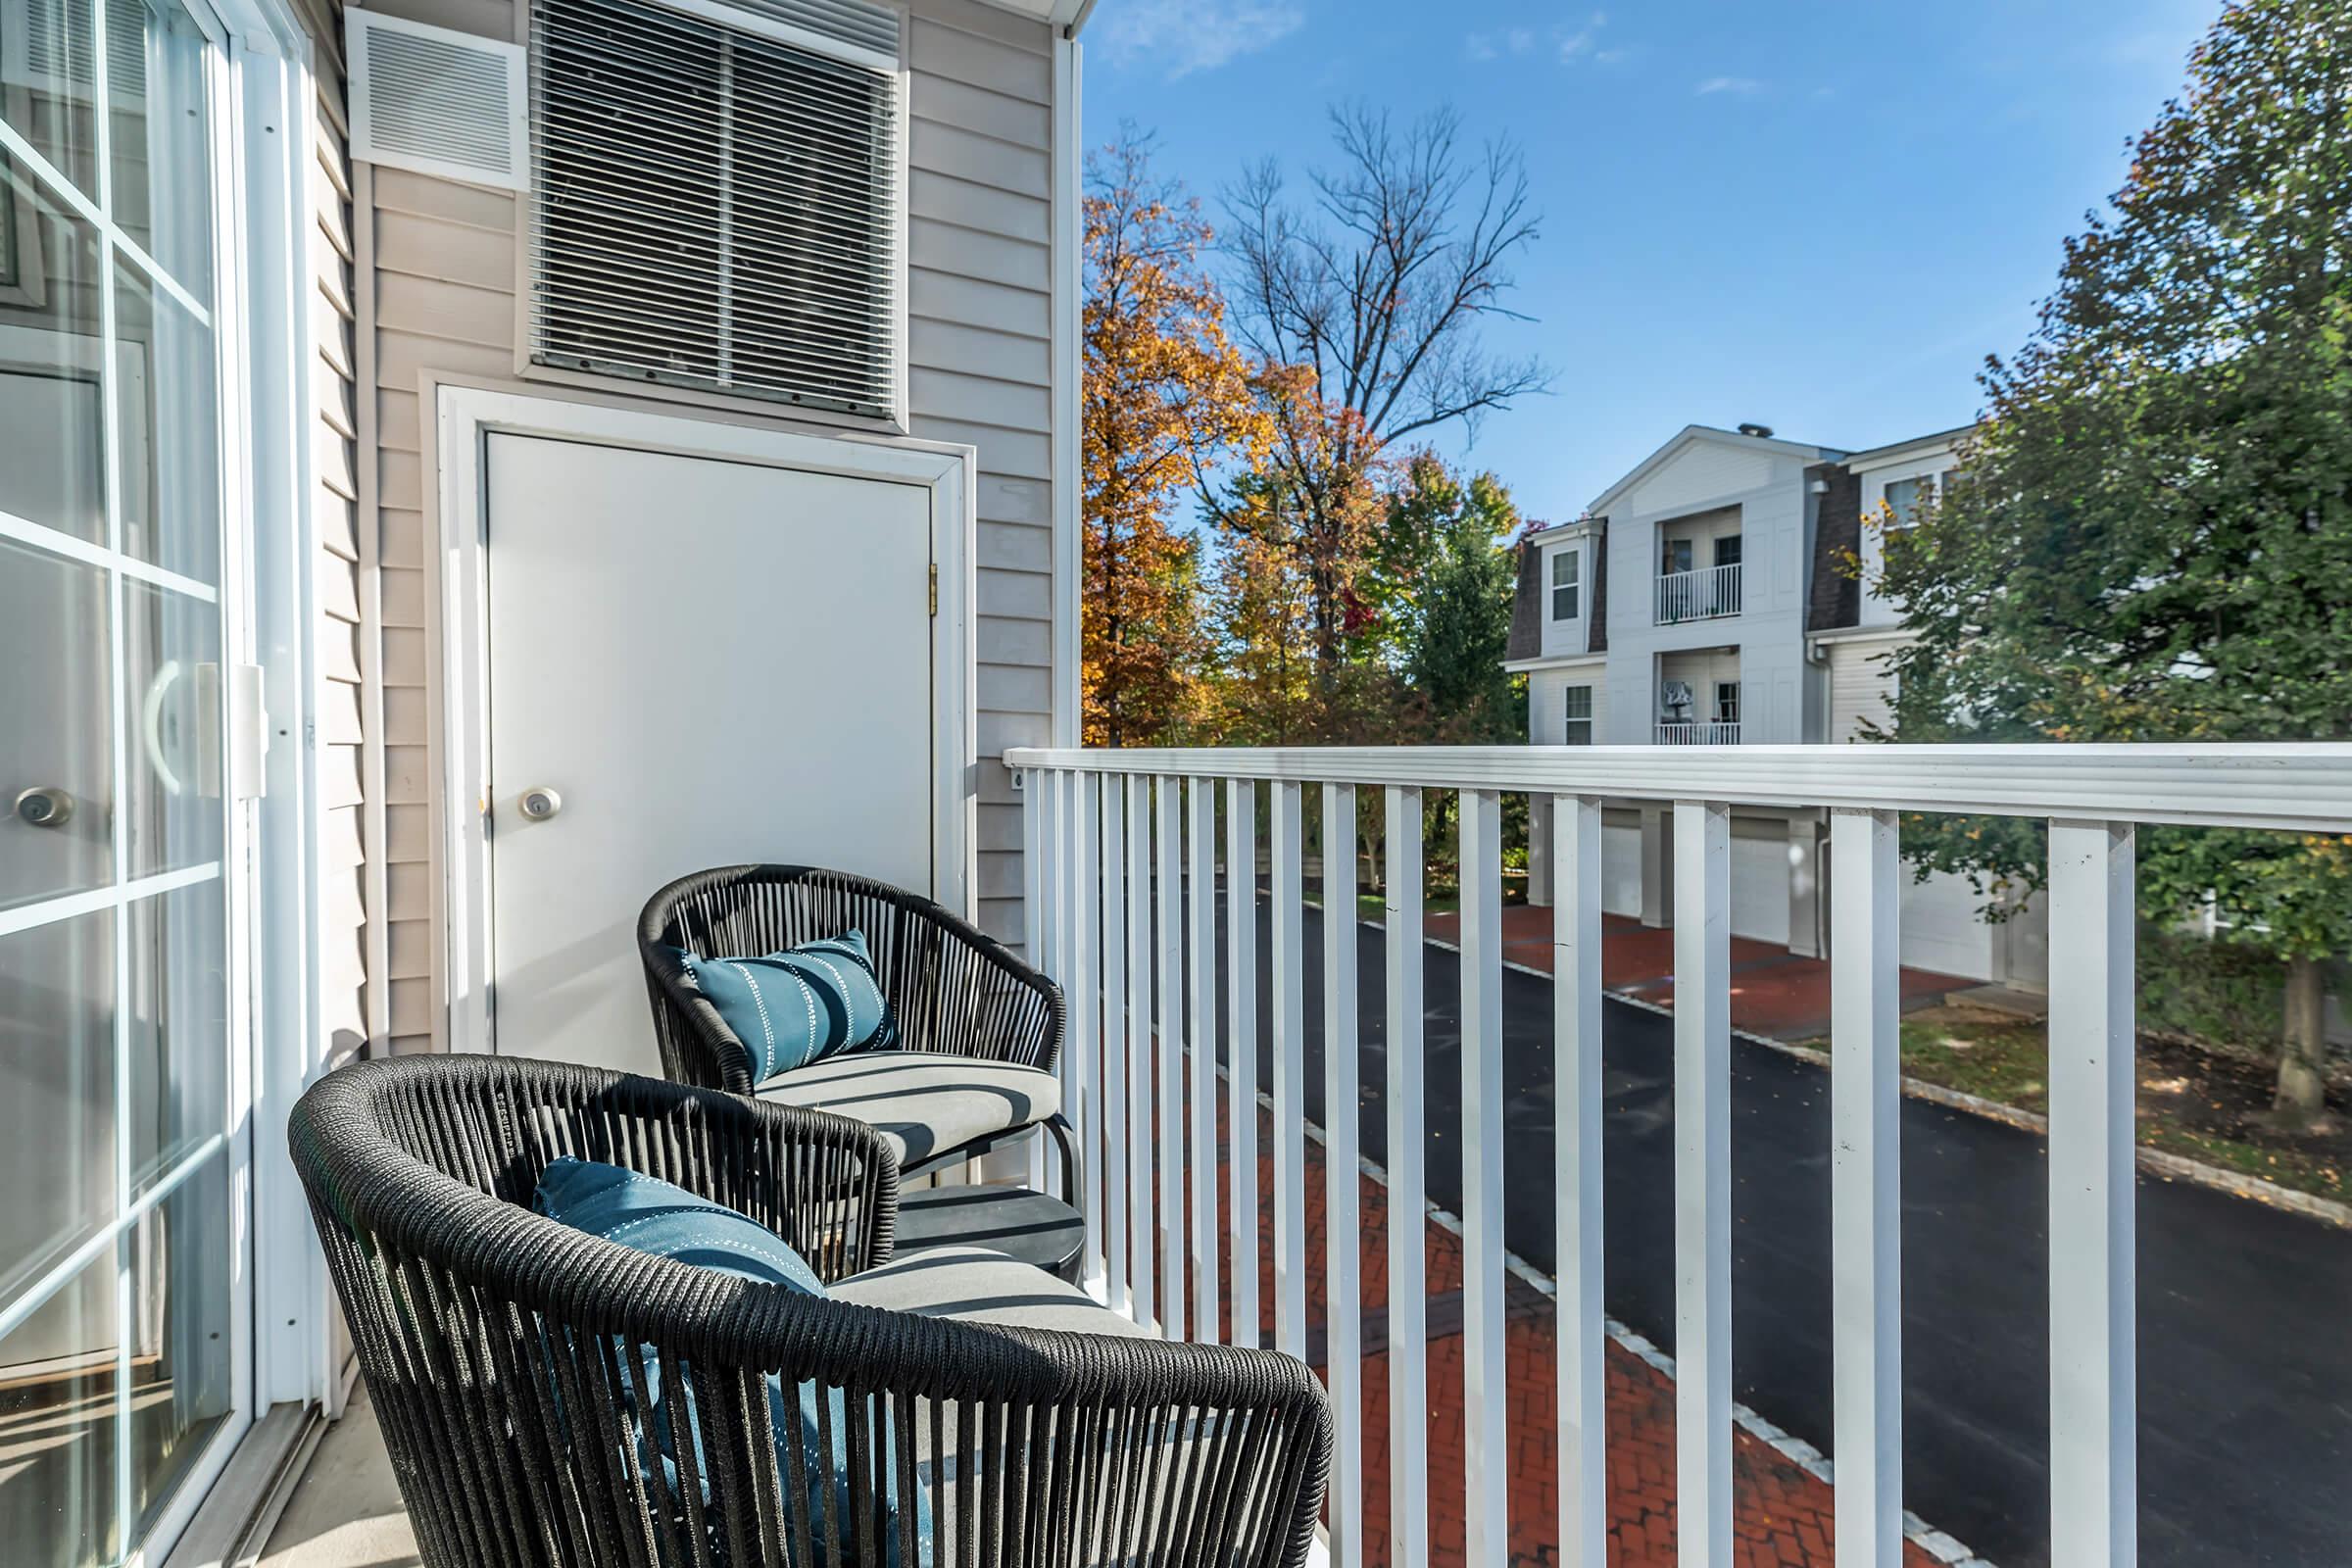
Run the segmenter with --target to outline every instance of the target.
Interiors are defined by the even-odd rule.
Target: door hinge
[[[929,567],[928,576],[928,603],[930,615],[936,617],[939,611],[939,569],[936,563],[932,563]]]

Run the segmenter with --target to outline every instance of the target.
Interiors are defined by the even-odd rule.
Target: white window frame
[[[16,518],[2,530],[71,558],[118,567],[117,582],[144,581],[219,605],[226,794],[221,859],[8,911],[12,931],[82,903],[96,908],[220,877],[226,894],[229,1054],[224,1090],[228,1129],[189,1151],[120,1213],[151,1211],[211,1158],[225,1157],[236,1221],[230,1273],[231,1406],[127,1560],[160,1563],[173,1548],[270,1405],[328,1399],[326,1283],[303,1197],[286,1152],[285,1113],[312,1076],[319,1035],[314,932],[319,826],[310,673],[315,669],[310,368],[317,357],[309,308],[310,168],[317,154],[313,40],[285,0],[187,0],[187,8],[213,41],[213,300],[210,310],[119,231],[109,254],[137,273],[213,328],[221,541],[217,588]],[[104,233],[113,225],[11,127],[0,123],[0,149]],[[299,1423],[274,1423],[273,1442],[299,1432]],[[98,166],[111,168],[101,116]],[[118,665],[122,625],[119,605],[113,618]],[[109,514],[120,507],[110,464]],[[121,425],[109,397],[108,427]]]
[[[1571,543],[1551,551],[1548,572],[1549,617],[1554,623],[1578,619],[1582,614],[1581,572],[1582,544]],[[1564,612],[1560,607],[1563,592],[1568,596],[1569,607]]]
[[[1594,744],[1594,722],[1592,701],[1593,688],[1589,684],[1563,686],[1563,744],[1589,746]],[[1582,699],[1582,713],[1578,711],[1578,698]]]

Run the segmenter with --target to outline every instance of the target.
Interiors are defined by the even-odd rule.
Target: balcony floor
[[[420,1561],[364,1384],[356,1388],[342,1419],[323,1435],[267,1544],[260,1568],[412,1568]]]

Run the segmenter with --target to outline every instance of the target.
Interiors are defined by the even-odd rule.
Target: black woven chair
[[[1065,1026],[1060,988],[995,941],[929,899],[867,878],[803,865],[744,865],[696,873],[660,890],[644,907],[638,938],[664,1072],[676,1081],[851,1115],[879,1127],[893,1142],[909,1176],[921,1175],[1044,1128],[1057,1143],[1065,1193],[1078,1193],[1075,1143],[1054,1073]],[[701,958],[760,955],[853,930],[862,931],[898,1034],[886,1048],[843,1053],[755,1086],[746,1048],[695,987],[677,955],[681,950]]]
[[[513,1058],[425,1056],[358,1064],[321,1081],[294,1108],[289,1138],[424,1562],[438,1568],[807,1565],[917,1568],[1152,1563],[1291,1566],[1305,1560],[1328,1474],[1331,1415],[1318,1382],[1300,1362],[1266,1351],[1159,1343],[1052,1277],[1004,1258],[931,1252],[890,1263],[898,1174],[888,1143],[859,1123],[654,1080]],[[526,1206],[541,1170],[560,1153],[621,1162],[750,1213],[805,1254],[834,1294],[824,1299],[636,1252],[538,1216]],[[816,1390],[817,1453],[847,1454],[847,1478],[832,1475],[772,1428],[769,1376]]]

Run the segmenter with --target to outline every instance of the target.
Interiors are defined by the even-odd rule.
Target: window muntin
[[[1550,558],[1550,618],[1556,621],[1574,619],[1579,615],[1581,604],[1581,551],[1576,545],[1552,551]]]

